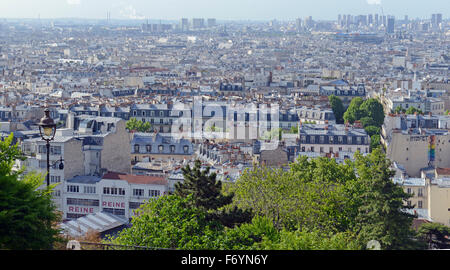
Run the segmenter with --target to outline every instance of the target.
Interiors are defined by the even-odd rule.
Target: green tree
[[[231,229],[226,227],[224,232],[219,240],[220,249],[229,250],[259,250],[264,248],[260,245],[264,241],[275,242],[279,241],[279,232],[274,226],[271,220],[266,217],[260,216],[255,216],[250,223],[245,223],[235,227]]]
[[[290,133],[294,134],[298,134],[298,126],[294,125],[296,126],[292,126],[290,130]]]
[[[371,136],[370,147],[370,151],[372,151],[376,148],[379,148],[381,145],[381,136],[378,134],[374,134]]]
[[[383,125],[385,116],[383,106],[377,99],[373,98],[369,98],[360,105],[360,110],[363,111],[363,116],[359,118],[358,119],[358,120],[365,116],[371,118],[374,122],[374,126],[380,127]]]
[[[218,244],[217,239],[220,239],[220,235],[223,231],[220,224],[215,223],[215,221],[207,220],[205,212],[197,208],[192,207],[193,199],[191,195],[184,198],[174,195],[168,195],[156,199],[152,199],[144,204],[136,211],[136,215],[132,217],[132,226],[123,230],[116,237],[108,236],[106,242],[120,245],[139,246],[143,246],[155,248],[182,249],[218,249]]]
[[[376,126],[376,122],[372,119],[374,118],[368,117],[362,117],[362,118],[358,120],[360,121],[364,129],[365,128],[371,126]]]
[[[450,249],[450,227],[437,223],[423,223],[418,229],[417,235],[419,239],[422,239],[427,245],[429,249],[435,248],[440,249]]]
[[[399,106],[397,106],[394,111],[394,113],[399,114],[404,113],[406,112],[406,108],[405,110],[401,105]]]
[[[135,118],[132,118],[126,122],[126,129],[128,129],[130,131],[146,132],[146,133],[150,132],[152,128],[150,123],[148,122],[144,122]]]
[[[232,203],[234,195],[233,193],[227,194],[222,194],[222,182],[216,179],[216,173],[210,173],[210,167],[206,167],[203,171],[201,168],[201,164],[200,160],[196,160],[193,169],[188,165],[182,169],[184,181],[176,184],[175,187],[175,194],[184,198],[190,195],[193,197],[193,207],[197,208],[206,212],[207,218],[217,220],[224,226],[232,227],[243,222],[247,222],[251,220],[251,215],[250,211],[242,211],[237,207],[231,208],[225,208]]]
[[[281,169],[275,169],[266,167],[247,169],[236,182],[227,186],[235,195],[234,204],[243,209],[251,209],[254,214],[269,218],[277,229],[285,228],[289,230],[299,228],[318,228],[325,230],[337,231],[348,227],[348,219],[345,213],[347,200],[345,186],[346,181],[351,181],[356,178],[350,164],[338,164],[333,160],[322,158],[308,160],[304,157],[300,157],[297,162],[291,165],[291,170],[286,172]]]
[[[15,171],[11,170],[16,159],[23,159],[17,144],[12,146],[13,134],[0,143],[0,249],[52,249],[54,243],[59,240],[59,231],[56,224],[60,221],[60,215],[56,212],[56,207],[51,200],[51,193],[54,185],[44,189],[37,189],[44,184],[44,178],[41,174],[31,173],[23,176],[23,170]]]
[[[330,95],[332,96],[329,96],[329,102],[334,114],[336,119],[336,123],[340,124],[344,123],[344,119],[343,117],[345,112],[345,108],[342,102],[342,100],[334,95]]]
[[[383,249],[410,249],[415,248],[417,243],[413,240],[414,234],[411,227],[414,216],[404,211],[412,207],[405,205],[406,200],[412,196],[403,191],[402,187],[394,183],[392,179],[395,173],[390,168],[391,163],[379,149],[375,149],[372,153],[365,157],[358,153],[356,155],[356,167],[359,178],[359,189],[357,193],[359,202],[358,213],[355,219],[355,232],[357,232],[359,240],[362,246],[371,240],[376,240],[380,242]]]
[[[299,230],[293,231],[283,230],[279,233],[279,237],[278,241],[271,241],[267,239],[259,244],[263,249],[276,250],[359,250],[361,247],[353,234],[348,232],[346,233],[325,234],[316,230],[315,231]]]
[[[379,135],[381,130],[379,127],[373,126],[368,126],[364,128],[364,129],[371,138],[374,135]]]
[[[407,114],[415,114],[415,113],[419,114],[423,114],[423,110],[422,112],[421,110],[414,107],[410,107],[404,112]]]
[[[356,121],[363,117],[363,113],[360,109],[361,104],[365,101],[362,98],[358,97],[354,98],[353,98],[350,103],[349,106],[344,114],[343,118],[345,122],[348,122],[352,124]]]

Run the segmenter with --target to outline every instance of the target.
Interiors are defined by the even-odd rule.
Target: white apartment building
[[[101,212],[105,212],[128,220],[135,214],[135,210],[147,201],[167,194],[168,190],[167,180],[163,177],[159,176],[136,175],[112,172],[108,172],[101,177],[95,176],[78,176],[68,180],[64,184],[64,191],[62,195],[64,205],[62,209],[64,215],[64,219],[74,219],[91,214]]]

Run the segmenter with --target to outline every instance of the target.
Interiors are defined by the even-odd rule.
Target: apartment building
[[[181,138],[179,139],[169,135],[162,135],[159,133],[134,133],[131,143],[131,160],[133,164],[145,160],[161,159],[188,160],[192,159],[194,153],[193,144],[189,140]]]
[[[135,214],[135,210],[148,200],[160,197],[167,193],[167,182],[164,177],[126,174],[114,172],[108,172],[102,176],[78,176],[67,180],[64,184],[63,203],[64,201],[63,213],[65,219],[73,219],[100,212],[104,212],[110,214],[129,220]]]
[[[325,156],[343,157],[352,158],[354,153],[359,152],[364,154],[370,152],[370,138],[364,129],[344,125],[334,124],[336,125],[326,124],[302,124],[299,129],[300,145],[300,155],[307,155],[310,153],[315,153],[316,155]]]
[[[441,116],[435,117],[409,116],[396,116],[388,115],[382,128],[381,138],[381,142],[386,148],[386,154],[389,159],[402,165],[405,169],[407,175],[413,177],[419,177],[421,173],[421,169],[429,167],[450,167],[450,134],[448,128],[448,121],[450,118]]]

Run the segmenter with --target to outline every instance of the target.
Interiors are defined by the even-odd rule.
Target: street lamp
[[[47,159],[47,188],[50,184],[50,159],[49,161],[50,155],[50,143],[54,138],[56,131],[56,124],[55,124],[53,119],[51,118],[49,114],[50,112],[48,108],[43,112],[45,112],[45,116],[40,120],[39,127],[40,134],[43,140],[46,141]]]

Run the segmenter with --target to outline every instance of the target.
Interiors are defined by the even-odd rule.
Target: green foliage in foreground
[[[334,160],[324,158],[308,159],[303,157],[291,165],[290,171],[267,168],[255,168],[245,171],[240,179],[235,183],[228,183],[223,186],[223,195],[219,195],[215,185],[204,184],[200,186],[196,184],[198,180],[214,183],[215,175],[205,171],[185,168],[185,175],[189,180],[187,185],[180,189],[178,194],[166,196],[148,202],[139,209],[139,214],[133,218],[132,227],[121,232],[118,237],[108,240],[116,244],[149,246],[156,248],[188,249],[247,250],[331,250],[364,249],[370,240],[379,240],[382,249],[423,249],[423,241],[416,235],[411,226],[414,217],[404,211],[407,207],[404,203],[410,196],[391,180],[392,172],[389,168],[390,163],[379,149],[375,149],[369,156],[356,155],[356,161],[338,165]],[[228,226],[220,219],[211,214],[230,201],[222,198],[232,198],[229,207],[243,211],[250,210],[254,215],[253,219]],[[209,186],[214,188],[213,196],[204,196]],[[208,209],[202,202],[210,201],[215,207]]]
[[[56,226],[60,219],[55,206],[51,200],[51,193],[54,186],[39,190],[37,189],[44,184],[44,178],[42,174],[32,173],[23,176],[23,170],[17,171],[12,170],[15,159],[23,159],[20,152],[18,145],[12,145],[13,134],[0,143],[0,249],[26,250],[31,249],[35,249],[39,250],[52,248],[54,243],[59,239],[59,232]]]
[[[144,122],[135,118],[132,118],[126,122],[126,129],[130,131],[134,131],[147,133],[151,131],[152,127],[150,123],[148,122]]]

